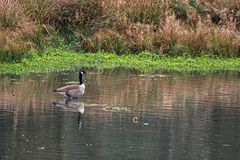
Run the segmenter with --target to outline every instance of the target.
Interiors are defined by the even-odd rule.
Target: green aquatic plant
[[[193,72],[205,73],[212,72],[221,72],[225,71],[236,72],[240,72],[240,58],[218,58],[205,55],[197,57],[185,56],[178,56],[174,57],[164,56],[157,55],[145,52],[136,55],[128,54],[119,55],[111,53],[99,52],[95,53],[82,53],[76,52],[69,50],[64,51],[60,49],[49,49],[41,55],[37,54],[37,53],[32,56],[28,58],[23,59],[21,63],[6,63],[0,64],[0,74],[18,74],[39,73],[59,71],[73,70],[80,67],[85,68],[100,70],[121,68],[128,69],[133,69],[143,73],[149,72],[150,73],[156,73],[161,71],[172,72],[184,72],[188,73]]]

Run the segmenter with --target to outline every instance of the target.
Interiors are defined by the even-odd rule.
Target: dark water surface
[[[59,160],[64,159],[68,160],[79,159],[102,160],[121,160],[125,159],[134,160],[231,160],[238,160],[240,156],[240,77],[236,75],[221,74],[215,75],[142,75],[122,71],[99,73],[90,71],[86,77],[86,95],[80,100],[68,100],[51,92],[55,88],[68,84],[73,81],[78,81],[78,73],[74,72],[24,76],[0,76],[0,159],[29,160]]]

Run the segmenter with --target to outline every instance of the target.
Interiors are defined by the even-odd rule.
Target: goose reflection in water
[[[83,124],[82,118],[83,112],[84,114],[85,107],[84,102],[83,102],[78,99],[67,99],[65,100],[61,100],[57,102],[53,102],[54,105],[60,107],[65,110],[68,111],[74,112],[78,112],[79,113],[78,116],[78,121],[79,129],[81,129]]]

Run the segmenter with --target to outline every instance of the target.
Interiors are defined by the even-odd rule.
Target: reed
[[[23,14],[21,10],[21,8],[18,2],[19,1],[11,0],[1,0],[0,3],[0,27],[1,29],[8,28],[15,28],[19,25],[23,18]]]
[[[19,2],[22,7],[24,11],[25,16],[26,16],[30,18],[34,21],[39,21],[37,22],[42,23],[46,22],[50,14],[50,10],[54,7],[54,0],[21,0]]]
[[[7,31],[3,32],[0,32],[0,63],[3,62],[20,62],[23,57],[27,54],[30,48],[29,47],[27,42],[25,41],[20,37],[21,35],[15,32]]]
[[[27,55],[31,48],[31,44],[33,44],[24,36],[33,34],[34,27],[32,26],[36,24],[34,24],[27,19],[22,11],[22,8],[18,0],[4,0],[0,1],[0,63],[7,62],[17,62],[21,61],[22,58]]]

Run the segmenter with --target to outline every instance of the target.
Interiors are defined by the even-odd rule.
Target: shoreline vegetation
[[[99,69],[104,68],[113,67],[134,68],[143,72],[148,71],[170,70],[179,72],[184,71],[207,71],[211,72],[220,71],[239,71],[240,43],[240,0],[234,0],[124,0],[17,0],[0,0],[0,74],[7,73],[21,73],[46,71],[63,69],[64,70],[80,66],[80,62],[74,61],[87,59],[88,65],[85,61],[83,67],[95,67]],[[113,57],[111,61],[104,61],[107,57]],[[57,64],[61,59],[68,62]],[[45,68],[45,62],[49,69]],[[128,57],[132,61],[127,61]],[[64,67],[60,65],[69,65]]]
[[[106,53],[102,52],[92,53],[85,53],[79,54],[78,52],[74,52],[70,50],[56,49],[50,49],[40,56],[36,54],[30,58],[25,59],[20,63],[8,63],[0,64],[0,75],[11,74],[21,75],[21,74],[54,72],[72,70],[82,68],[86,68],[96,70],[112,70],[120,68],[125,69],[129,69],[137,71],[140,73],[152,73],[167,72],[190,73],[201,73],[199,74],[228,72],[239,73],[240,71],[240,58],[227,58],[213,57],[205,55],[197,57],[192,57],[188,55],[180,56],[162,56],[145,52],[140,53],[136,55],[131,54],[117,55],[113,53]]]

